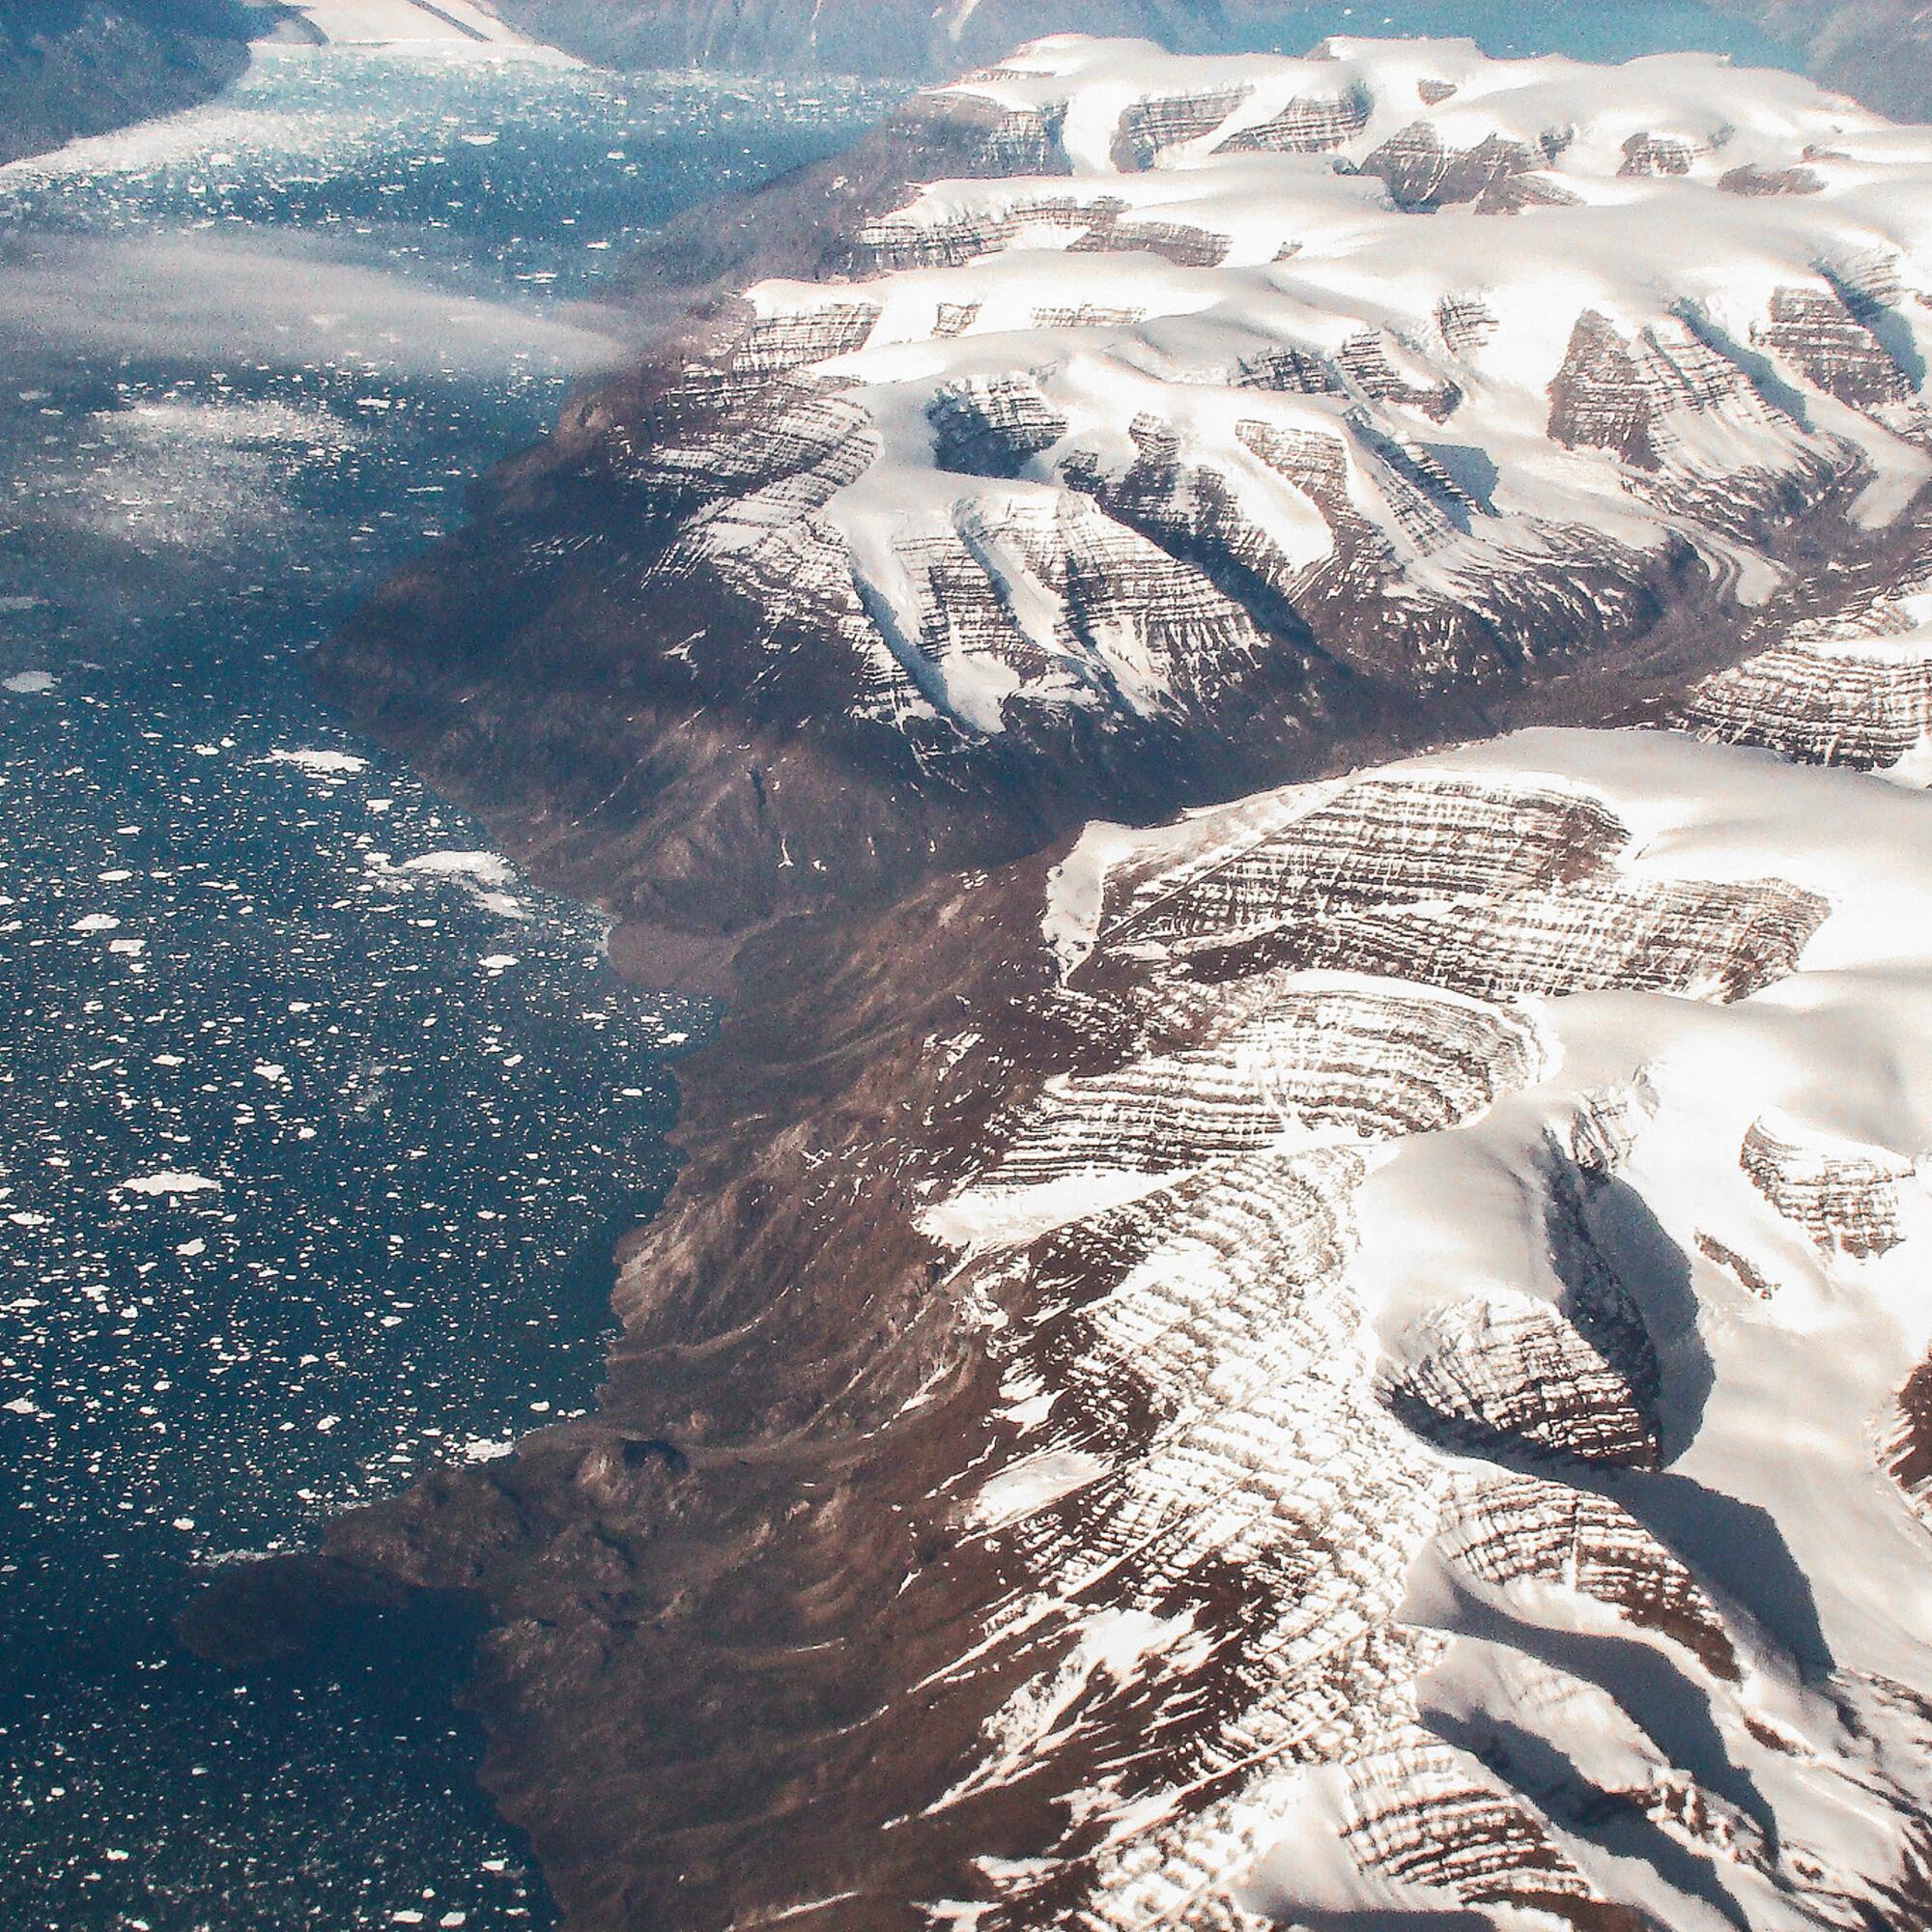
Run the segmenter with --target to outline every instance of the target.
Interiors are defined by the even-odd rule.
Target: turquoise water
[[[609,973],[598,915],[544,895],[489,854],[483,833],[316,705],[301,659],[373,578],[460,518],[465,479],[546,427],[573,370],[615,352],[588,295],[644,229],[702,194],[828,152],[880,111],[877,94],[676,80],[618,84],[556,66],[296,52],[268,57],[229,98],[192,115],[0,172],[0,1922],[9,1929],[545,1924],[554,1916],[522,1850],[473,1788],[477,1742],[453,1705],[471,1634],[446,1607],[345,1619],[311,1657],[237,1675],[201,1666],[171,1642],[169,1622],[203,1565],[302,1541],[327,1514],[591,1403],[607,1330],[611,1238],[658,1201],[671,1174],[672,1065],[708,1024],[696,1004],[639,996]]]

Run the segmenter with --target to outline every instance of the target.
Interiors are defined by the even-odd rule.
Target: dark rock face
[[[1229,277],[1262,300],[1309,263],[1163,176],[1302,156],[1322,210],[1396,225],[1405,262],[1578,213],[1536,189],[1565,150],[1412,137],[1451,78],[1406,75],[1400,106],[1344,72],[1263,101],[1188,76],[1096,121],[1025,73],[926,103],[857,156],[665,239],[645,300],[666,336],[644,369],[576,403],[553,442],[493,479],[475,528],[404,576],[322,658],[326,683],[554,878],[627,912],[618,956],[734,987],[721,1040],[691,1065],[679,1187],[620,1259],[621,1329],[598,1412],[334,1523],[314,1555],[223,1576],[185,1625],[214,1654],[290,1639],[331,1604],[454,1590],[487,1612],[471,1694],[489,1728],[488,1786],[534,1840],[574,1932],[852,1932],[1458,1927],[1893,1926],[1923,1917],[1932,1670],[1921,1637],[1925,1342],[1894,1317],[1923,1210],[1919,1122],[1932,1116],[1925,802],[1894,782],[1923,752],[1932,531],[1922,499],[1858,526],[1835,516],[1864,466],[1819,452],[1788,388],[1914,476],[1923,382],[1887,346],[1906,281],[1758,280],[1761,335],[1572,302],[1520,396],[1549,475],[1613,477],[1616,514],[1695,533],[1649,552],[1566,522],[1476,579],[1424,569],[1508,513],[1506,466],[1478,456],[1513,292],[1430,282],[1398,327],[1351,314],[1260,343],[1162,278]],[[1679,191],[1762,235],[1833,193],[1746,191],[1713,127],[1600,156],[1615,196]],[[900,434],[921,455],[887,506],[893,569],[827,510]],[[1538,732],[1361,773],[1351,760],[1519,719],[1617,716],[1674,729]],[[1830,557],[1746,604],[1699,558],[1718,541],[1767,564]],[[1054,507],[1028,534],[925,508],[1018,489]],[[1093,400],[1061,368],[1107,357],[1135,399],[1092,435]],[[1318,559],[1297,573],[1262,503],[1289,478]],[[1136,710],[1120,638],[1161,648],[1162,702]],[[1052,271],[1016,305],[1000,273],[1030,236]],[[1047,689],[1056,655],[1112,667],[1068,706]],[[1081,821],[1226,796],[1157,831]],[[995,729],[957,667],[1009,668]],[[1186,432],[1203,407],[1229,426],[1208,460]],[[1014,594],[1021,554],[1055,618]]]
[[[227,0],[28,0],[0,15],[0,163],[54,148],[71,139],[186,107],[217,93],[243,70],[251,22],[243,8]]]
[[[1883,112],[1917,119],[1932,113],[1932,9],[1921,0],[1721,0],[1727,10],[1756,19],[1775,34],[1806,49],[1808,71],[1824,84],[1849,92]]]

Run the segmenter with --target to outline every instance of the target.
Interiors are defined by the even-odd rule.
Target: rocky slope
[[[532,1833],[573,1927],[1109,1927],[1897,1928],[1932,1915],[1932,1587],[1922,1278],[1932,1224],[1931,733],[1910,724],[1931,652],[1932,522],[1913,520],[1917,568],[1688,690],[1662,729],[1534,732],[1245,799],[1152,833],[1096,824],[1060,856],[932,884],[883,918],[782,927],[753,941],[741,1005],[691,1079],[690,1169],[623,1264],[618,1343],[599,1413],[335,1525],[319,1556],[227,1578],[192,1624],[210,1648],[274,1641],[327,1602],[419,1588],[474,1591],[493,1613],[474,1686],[497,1801]]]
[[[489,1612],[473,1683],[497,1801],[529,1832],[577,1932],[1304,1926],[1308,1932],[1866,1932],[1932,1923],[1932,504],[1924,481],[1925,130],[1889,129],[1792,81],[1715,85],[1707,66],[1493,69],[1463,49],[1343,47],[1313,63],[1166,65],[1144,50],[1056,44],[946,96],[849,163],[820,226],[783,223],[824,182],[666,244],[692,291],[778,222],[788,279],[667,299],[676,343],[497,482],[478,535],[407,579],[329,657],[327,675],[540,861],[660,923],[630,946],[728,930],[738,991],[721,1039],[691,1066],[679,1188],[625,1253],[600,1410],[334,1524],[315,1554],[225,1575],[187,1620],[193,1642],[229,1655],[290,1641],[334,1603],[455,1589]],[[1093,816],[1270,769],[1289,778],[1147,831]],[[1442,741],[1532,711],[1626,724]],[[1437,743],[1407,760],[1350,758],[1378,736]]]
[[[646,368],[577,403],[551,445],[498,477],[470,534],[389,588],[324,662],[329,688],[575,884],[659,923],[740,927],[803,904],[900,890],[929,865],[1016,856],[1098,810],[1132,816],[1529,716],[1579,718],[1737,655],[1787,562],[1879,555],[1928,469],[1922,359],[1932,337],[1932,143],[1792,79],[1685,57],[1609,70],[1485,60],[1464,43],[1332,43],[1314,60],[1176,60],[1135,43],[1062,41],[923,99],[860,152],[665,242],[657,266],[686,286],[684,319]]]
[[[218,92],[246,66],[246,43],[255,24],[242,7],[228,0],[37,0],[0,14],[0,163],[63,145],[66,141],[191,105]]]

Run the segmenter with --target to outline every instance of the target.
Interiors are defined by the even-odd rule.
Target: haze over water
[[[604,964],[600,918],[533,891],[488,853],[484,834],[322,710],[303,682],[301,657],[374,579],[461,517],[465,480],[548,426],[572,370],[612,354],[604,314],[575,304],[648,225],[700,195],[827,152],[880,110],[878,93],[677,80],[617,84],[556,64],[274,52],[223,102],[0,174],[0,1569],[9,1635],[0,1665],[0,1919],[12,1927],[248,1927],[547,1922],[548,1901],[469,1781],[476,1746],[450,1716],[465,1634],[440,1614],[348,1621],[318,1657],[234,1676],[185,1658],[167,1630],[198,1562],[301,1540],[333,1508],[392,1490],[439,1456],[481,1455],[592,1398],[605,1333],[612,1234],[652,1208],[669,1178],[670,1060],[706,1023],[700,1009],[625,989]]]

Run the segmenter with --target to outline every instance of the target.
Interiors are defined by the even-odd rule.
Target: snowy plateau
[[[906,151],[972,165],[872,185],[832,242],[696,309],[671,352],[582,403],[549,453],[506,478],[467,560],[523,546],[515,597],[471,592],[496,637],[459,648],[432,568],[340,646],[329,674],[378,729],[468,782],[511,845],[651,918],[713,892],[743,945],[738,1010],[693,1074],[689,1167],[665,1214],[627,1250],[603,1410],[337,1526],[328,1575],[475,1590],[496,1619],[478,1673],[497,1795],[531,1833],[573,1925],[1237,1932],[1900,1932],[1932,1924],[1932,129],[1893,127],[1804,81],[1680,55],[1612,69],[1485,59],[1465,43],[1331,42],[1307,60],[1186,58],[1067,37],[926,97]],[[935,878],[956,850],[917,837],[928,872],[886,911],[855,895],[820,954],[711,863],[859,876],[849,823],[810,815],[884,770],[868,808],[1073,767],[1091,822],[1043,857]],[[1294,777],[1147,830],[1094,817],[1096,781],[1169,756]],[[1347,771],[1318,754],[1398,692],[1425,745]],[[1479,733],[1493,693],[1585,680],[1565,727]],[[674,889],[643,875],[644,827],[690,818],[701,761],[713,836],[686,829]],[[835,783],[765,751],[837,718]]]
[[[956,92],[995,116],[994,139],[1039,172],[929,185],[860,236],[877,270],[855,284],[759,283],[733,367],[756,369],[762,473],[692,516],[686,539],[765,596],[816,597],[864,668],[865,698],[909,720],[934,709],[969,731],[1002,730],[1009,701],[1212,719],[1281,647],[1269,605],[1365,663],[1401,638],[1406,672],[1436,678],[1486,653],[1534,654],[1545,628],[1616,630],[1660,559],[1681,547],[1746,603],[1767,594],[1769,533],[1850,477],[1854,524],[1888,525],[1929,474],[1919,378],[1932,329],[1932,135],[1888,127],[1798,80],[1678,57],[1598,71],[1562,62],[1494,63],[1458,45],[1333,43],[1322,60],[1156,62],[1133,43],[1046,43]]]

